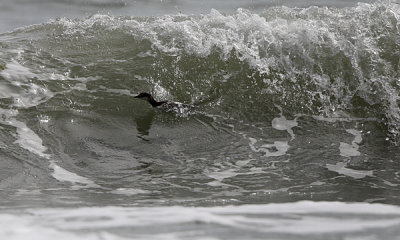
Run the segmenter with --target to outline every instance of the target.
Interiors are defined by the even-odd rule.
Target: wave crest
[[[119,88],[137,91],[147,88],[157,94],[159,89],[180,101],[204,104],[217,110],[240,116],[258,115],[263,111],[274,111],[274,104],[283,107],[284,111],[292,113],[329,114],[339,110],[364,118],[382,119],[394,139],[399,135],[400,111],[398,104],[399,92],[399,71],[400,40],[399,31],[400,7],[395,4],[379,2],[372,4],[360,4],[356,7],[339,9],[319,7],[299,8],[276,7],[268,9],[260,15],[239,8],[234,14],[226,15],[214,10],[205,15],[171,15],[159,17],[117,17],[97,14],[82,20],[60,19],[16,31],[0,38],[18,40],[12,44],[33,52],[37,51],[35,56],[24,56],[33,69],[35,61],[47,64],[45,71],[67,74],[71,78],[101,76],[100,80],[92,82],[92,88]]]

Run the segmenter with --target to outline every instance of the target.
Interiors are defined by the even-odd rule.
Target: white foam
[[[315,115],[312,116],[315,120],[327,122],[332,123],[339,122],[343,122],[362,121],[371,121],[375,122],[379,120],[377,118],[369,117],[365,118],[353,117],[342,111],[338,110],[336,111],[328,113],[330,114],[329,116]],[[298,114],[298,116],[302,116],[302,114]]]
[[[400,184],[396,184],[389,181],[383,179],[384,184],[388,185],[392,187],[396,187],[400,185]]]
[[[6,69],[0,72],[0,76],[1,76],[17,87],[17,90],[12,91],[10,87],[6,84],[0,84],[0,90],[6,90],[1,93],[0,97],[10,97],[14,98],[14,102],[13,106],[20,108],[26,108],[35,106],[52,97],[53,95],[50,91],[35,84],[29,82],[29,79],[36,77],[29,69],[23,66],[16,61],[12,61],[6,65]],[[43,158],[50,159],[51,155],[46,152],[48,148],[44,146],[41,138],[23,122],[17,120],[18,110],[8,110],[0,109],[0,113],[3,120],[0,122],[16,127],[17,138],[15,141],[19,146]],[[98,185],[88,179],[66,170],[56,164],[54,160],[51,159],[49,167],[53,170],[52,176],[56,179],[63,182],[69,182],[73,184],[72,189],[91,188],[102,188]],[[49,120],[48,118],[38,120],[42,123],[44,123]],[[57,76],[57,78],[64,77],[62,76]]]
[[[272,121],[272,127],[275,129],[280,130],[284,130],[286,131],[290,134],[292,141],[295,137],[292,128],[298,126],[296,119],[292,120],[288,120],[282,115],[278,118],[274,118]]]
[[[38,224],[34,222],[32,218],[25,218],[17,215],[7,214],[1,214],[0,217],[0,235],[1,239],[14,240],[55,240],[53,239],[62,240],[78,240],[83,239],[82,236],[72,232],[67,232],[51,227],[51,224],[45,225]],[[84,240],[101,240],[105,239],[110,240],[127,240],[128,238],[121,237],[107,232],[98,231],[100,232],[84,234]],[[35,220],[40,222],[40,219]]]
[[[240,167],[242,167],[246,165],[251,161],[253,160],[251,159],[247,159],[245,160],[238,160],[235,164]]]
[[[285,155],[289,147],[288,141],[276,141],[272,144],[264,144],[260,146],[257,147],[256,144],[258,142],[257,139],[249,137],[250,142],[249,145],[252,151],[257,152],[264,152],[266,157],[275,157]]]
[[[226,170],[211,172],[207,174],[207,176],[212,178],[220,182],[224,179],[226,178],[230,178],[238,175],[238,173],[234,171],[236,170],[234,169],[226,169]]]
[[[52,97],[53,95],[50,91],[35,84],[28,81],[36,75],[27,68],[18,63],[16,60],[7,63],[5,70],[0,71],[0,76],[8,81],[0,83],[0,91],[1,89],[0,98],[13,98],[15,102],[11,105],[18,108],[26,108],[35,106]],[[47,149],[43,144],[42,139],[23,122],[17,120],[18,110],[10,109],[6,110],[4,109],[0,109],[1,118],[1,122],[8,125],[16,127],[17,139],[15,143],[27,150],[35,154],[48,159],[50,155],[46,153]]]
[[[319,121],[323,121],[333,123],[338,121],[343,122],[348,122],[357,119],[354,119],[348,114],[342,111],[338,110],[339,111],[335,111],[328,113],[330,114],[329,116],[315,115],[311,116],[315,119]]]
[[[240,172],[240,167],[244,165],[230,165],[231,168],[227,169],[219,170],[211,172],[206,170],[205,174],[209,177],[215,179],[214,181],[206,183],[211,186],[225,186],[223,185],[231,186],[233,185],[231,185],[223,183],[221,182],[225,179],[234,177],[238,175],[252,175],[258,173],[263,173],[262,169],[260,168],[251,168],[245,172],[241,171]]]
[[[248,138],[250,141],[249,145],[253,152],[264,152],[266,157],[275,157],[285,155],[289,148],[289,141],[276,141],[275,140],[273,144],[262,144],[261,146],[257,146],[257,144],[258,140],[254,138],[250,137]],[[291,137],[291,141],[295,139],[295,135],[292,129],[294,127],[298,126],[296,119],[292,120],[288,120],[281,114],[281,116],[273,119],[271,124],[274,129],[281,131],[287,131]],[[278,105],[277,107],[281,110],[281,109]]]
[[[345,131],[355,136],[353,141],[349,144],[342,142],[340,142],[339,151],[340,149],[340,155],[344,157],[348,157],[359,156],[361,153],[358,151],[359,147],[360,142],[361,144],[362,138],[360,131],[353,129],[348,129]]]
[[[24,81],[24,82],[31,78],[35,76],[29,69],[23,66],[16,61],[15,60],[6,64],[6,68],[4,70],[0,71],[0,76],[8,80],[18,86],[20,81]]]
[[[289,141],[274,141],[274,143],[264,144],[258,144],[259,141],[263,141],[263,139],[258,139],[251,137],[249,137],[247,133],[245,133],[235,130],[235,126],[232,124],[225,124],[232,128],[232,132],[240,135],[244,138],[249,140],[249,145],[250,149],[254,152],[263,152],[265,157],[274,157],[281,156],[285,155],[289,148]],[[283,131],[287,131],[291,137],[290,141],[291,140],[295,139],[295,135],[292,129],[293,127],[298,126],[297,119],[291,120],[287,120],[281,113],[281,116],[272,120],[272,127],[277,130]],[[243,166],[247,164],[250,160],[241,160],[237,162],[237,166]],[[206,116],[213,118],[215,121],[218,117],[224,119],[225,118],[218,115],[206,114]],[[278,106],[279,110],[281,108]]]
[[[345,143],[344,142],[340,142],[339,151],[340,149],[340,155],[344,157],[360,156],[360,152],[358,150],[358,145],[354,145]]]
[[[53,93],[47,89],[39,86],[29,81],[31,79],[38,76],[33,73],[27,68],[23,66],[14,60],[7,64],[5,69],[2,71],[0,71],[0,76],[1,76],[8,81],[0,83],[0,98],[7,98],[12,97],[14,101],[13,106],[20,108],[26,108],[38,105],[42,102],[46,101],[53,96]]]
[[[48,158],[51,156],[46,153],[47,149],[44,145],[43,147],[42,139],[34,132],[23,122],[16,120],[15,118],[19,112],[16,110],[5,110],[0,108],[0,114],[1,116],[0,121],[1,123],[16,127],[17,138],[14,143],[18,144],[18,145],[27,150],[35,154],[44,158]]]
[[[23,148],[34,154],[47,159],[51,159],[51,154],[46,153],[47,149],[43,144],[42,139],[23,122],[16,120],[15,118],[19,112],[16,110],[5,110],[0,108],[0,112],[1,118],[0,122],[8,125],[16,127],[17,138],[14,142]],[[86,178],[73,173],[66,170],[57,165],[54,160],[51,160],[49,166],[53,171],[52,176],[56,179],[63,182],[69,182],[73,184],[72,189],[90,188],[102,188],[98,185],[92,181]]]
[[[265,234],[275,234],[276,239],[281,239],[280,236],[295,235],[305,238],[314,239],[322,234],[327,237],[334,239],[346,236],[356,237],[372,237],[371,239],[378,240],[381,235],[376,233],[387,232],[388,239],[395,239],[394,235],[400,226],[400,207],[382,204],[302,201],[293,203],[265,204],[213,207],[186,207],[178,206],[156,207],[116,207],[112,206],[100,207],[26,209],[23,213],[9,214],[0,214],[0,239],[16,240],[27,239],[39,239],[43,240],[52,239],[123,239],[128,234],[133,239],[225,239],[230,233],[235,232],[240,236],[268,236]],[[165,238],[159,237],[165,233]]]
[[[96,184],[96,183],[89,179],[85,177],[83,177],[75,173],[68,171],[65,169],[59,166],[53,161],[52,160],[49,167],[53,170],[52,176],[59,181],[64,182],[69,182],[73,184],[72,189],[77,190],[77,189],[88,188],[102,188],[102,187]]]
[[[214,179],[214,181],[209,182],[206,184],[214,187],[221,186],[233,186],[229,184],[222,183],[223,180],[227,178],[231,178],[236,176],[240,174],[237,172],[235,172],[239,169],[237,166],[231,165],[232,168],[220,170],[213,171],[207,170],[205,171],[205,175],[209,177]]]
[[[110,192],[110,193],[124,195],[130,196],[134,195],[143,194],[149,194],[152,192],[150,191],[140,189],[132,188],[118,188],[111,191]]]
[[[332,164],[326,164],[326,166],[328,169],[328,170],[336,172],[342,175],[343,175],[355,178],[355,179],[364,178],[364,177],[369,176],[373,177],[373,171],[360,170],[356,170],[345,167],[347,166],[347,163],[341,162],[339,162],[334,165]]]
[[[42,139],[29,128],[27,126],[25,123],[13,119],[12,121],[12,125],[16,127],[17,127],[17,133],[19,137],[18,138],[15,142],[15,143],[19,144],[22,148],[26,149],[31,152],[45,158],[50,158],[50,154],[44,153],[47,151],[47,147],[43,146],[42,141]]]
[[[108,89],[107,87],[106,91],[110,93],[116,93],[121,95],[125,95],[133,97],[137,96],[137,94],[132,94],[129,90],[123,89]]]

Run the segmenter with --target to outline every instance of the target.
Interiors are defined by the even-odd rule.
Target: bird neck
[[[153,97],[150,97],[149,102],[153,107],[156,107],[161,105],[165,103],[167,102],[165,101],[159,101],[161,102],[156,101]]]

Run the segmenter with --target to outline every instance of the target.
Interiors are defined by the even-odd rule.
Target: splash
[[[99,207],[25,209],[24,213],[0,213],[0,222],[4,227],[0,229],[0,236],[5,238],[20,239],[26,239],[34,235],[39,236],[43,239],[83,239],[111,239],[126,240],[125,235],[139,239],[222,239],[227,235],[234,239],[241,239],[250,235],[254,238],[263,238],[267,234],[272,234],[278,239],[284,239],[290,234],[306,238],[320,238],[321,234],[333,238],[340,237],[366,239],[379,239],[375,232],[371,232],[371,228],[384,232],[389,232],[396,236],[400,222],[400,209],[395,206],[381,204],[301,201],[292,203],[244,205],[238,206],[208,207],[182,207],[178,206],[160,207],[119,207],[113,206]],[[126,230],[122,233],[117,232],[121,228]],[[209,231],[210,227],[217,231]]]

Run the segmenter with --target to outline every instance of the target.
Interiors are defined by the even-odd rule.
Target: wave
[[[42,239],[52,239],[56,236],[62,239],[121,239],[127,239],[125,235],[133,236],[137,239],[224,239],[228,236],[232,239],[265,239],[266,234],[277,239],[287,239],[289,235],[298,238],[309,238],[320,239],[328,237],[334,238],[343,237],[358,237],[362,239],[379,239],[383,236],[398,237],[399,218],[400,212],[399,207],[390,205],[361,203],[322,202],[302,201],[293,203],[267,204],[214,207],[182,207],[178,206],[160,207],[128,207],[108,206],[104,207],[52,208],[25,209],[24,213],[16,213],[0,214],[0,220],[4,226],[0,231],[0,235],[7,238],[11,236],[15,239],[27,239],[32,233],[39,234]],[[124,229],[123,233],[119,232],[120,228]]]
[[[118,93],[149,91],[159,98],[170,98],[183,102],[193,103],[208,109],[209,113],[222,113],[228,116],[248,120],[272,119],[272,115],[277,114],[280,107],[286,115],[305,114],[329,116],[342,112],[358,118],[377,119],[395,141],[399,137],[400,110],[398,105],[399,91],[399,58],[400,52],[399,19],[400,9],[397,4],[384,2],[369,4],[359,4],[355,7],[345,8],[310,7],[304,8],[272,7],[260,14],[239,8],[234,14],[226,15],[214,10],[205,15],[170,15],[159,17],[121,17],[97,14],[84,19],[69,19],[63,18],[37,25],[33,25],[0,35],[1,45],[5,51],[0,56],[0,64],[4,65],[4,70],[0,70],[0,78],[14,84],[11,92],[15,91],[15,95],[3,96],[11,101],[6,108],[24,107],[17,104],[18,99],[29,99],[37,95],[37,90],[42,91],[40,99],[36,99],[37,105],[49,99],[60,108],[94,109],[96,94],[113,91]],[[24,84],[15,86],[15,82],[21,82],[21,73],[11,71],[18,64],[25,68]],[[66,104],[63,95],[76,94],[73,104]]]

